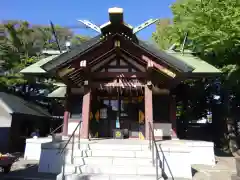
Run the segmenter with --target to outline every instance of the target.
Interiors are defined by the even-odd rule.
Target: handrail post
[[[75,137],[75,133],[74,131],[72,138],[72,146],[71,159],[71,164],[75,163],[74,162],[74,151]]]
[[[62,159],[63,157],[62,168],[62,180],[65,180],[65,164],[66,156],[65,149],[62,155],[63,155]]]
[[[78,128],[80,125],[81,121],[80,121],[74,130],[72,134],[65,145],[64,146],[58,153],[59,154],[63,155],[62,174],[62,180],[65,180],[65,160],[67,159],[65,159],[67,147],[71,140],[72,138],[72,143],[71,158],[71,163],[74,164],[74,153],[75,137],[75,133]],[[80,133],[79,135],[79,145],[80,143]]]
[[[51,135],[52,135],[64,125],[65,124],[62,124],[55,129],[48,134]]]
[[[155,147],[154,149],[154,141],[152,139],[152,162],[153,166],[155,166],[155,162],[154,151]],[[156,151],[156,153],[157,153],[157,152]]]
[[[159,159],[157,151],[157,148],[156,150],[156,162],[155,166],[156,170],[156,180],[158,180],[159,172],[159,168],[158,170],[159,167],[158,166],[159,162],[158,164]]]
[[[150,148],[152,151],[152,161],[154,166],[155,164],[156,172],[156,180],[158,180],[159,176],[159,168],[158,170],[159,166],[164,174],[165,172],[165,162],[166,164],[166,165],[172,178],[172,180],[174,180],[174,178],[172,172],[165,156],[163,151],[161,147],[161,144],[159,144],[159,148],[158,148],[154,134],[153,128],[150,122],[149,123],[149,131],[152,133],[149,133],[149,138]],[[162,158],[162,162],[159,154],[159,149],[160,147],[160,151],[163,157]],[[156,152],[154,154],[154,148]],[[155,159],[154,156],[154,155],[156,155]]]
[[[149,149],[152,150],[152,139],[150,135],[150,132],[148,136],[149,136]],[[149,128],[150,130],[150,127]],[[147,136],[147,135],[146,134],[146,136]]]
[[[79,129],[78,142],[78,148],[80,151],[80,143],[81,129],[81,123],[83,122],[80,121]]]
[[[163,162],[162,169],[164,173],[165,171],[165,158],[163,156]]]

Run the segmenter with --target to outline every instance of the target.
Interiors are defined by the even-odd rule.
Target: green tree
[[[164,49],[172,43],[182,44],[185,34],[188,33],[188,40],[186,47],[198,53],[198,56],[216,66],[223,71],[222,82],[223,91],[225,95],[225,99],[224,103],[227,110],[226,115],[226,119],[230,118],[229,109],[229,95],[240,96],[240,87],[238,78],[240,74],[239,61],[240,53],[240,1],[238,0],[193,0],[177,0],[171,7],[173,15],[172,23],[165,26],[158,25],[156,31],[153,35],[153,39],[156,41],[160,48]],[[159,43],[160,39],[162,42]]]
[[[161,19],[157,22],[156,29],[156,33],[155,31],[152,35],[153,40],[157,43],[158,47],[162,49],[166,49],[170,48],[170,46],[177,42],[176,41],[175,37],[171,34],[173,29],[171,19]]]
[[[1,37],[0,46],[0,57],[2,69],[5,73],[5,75],[0,77],[0,84],[3,86],[10,86],[12,85],[26,82],[26,81],[19,72],[23,68],[37,61],[41,58],[40,56],[42,49],[51,49],[58,50],[58,47],[54,37],[50,26],[29,25],[29,23],[25,21],[16,21],[10,20],[3,22],[0,26],[0,33]],[[75,36],[71,30],[57,25],[56,24],[55,29],[61,48],[65,48],[65,43],[68,39],[70,42],[73,38],[75,43],[83,42],[86,38],[82,36]]]

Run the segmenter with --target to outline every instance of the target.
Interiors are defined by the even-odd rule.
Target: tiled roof
[[[35,104],[36,103],[29,102],[17,96],[4,92],[0,92],[0,106],[6,110],[7,112],[11,114],[15,113],[33,115],[38,116],[51,117],[51,114],[45,109]]]

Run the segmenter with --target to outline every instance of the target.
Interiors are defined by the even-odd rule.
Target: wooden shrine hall
[[[90,24],[100,35],[97,36],[68,51],[61,54],[45,64],[42,67],[46,72],[58,77],[66,86],[64,122],[63,131],[64,135],[71,135],[78,122],[82,121],[81,127],[79,131],[81,138],[98,137],[103,137],[110,138],[114,136],[113,132],[116,128],[123,130],[124,137],[129,138],[149,139],[149,123],[153,125],[155,136],[159,138],[176,136],[176,108],[174,96],[172,96],[171,91],[176,85],[187,78],[203,76],[199,74],[208,74],[219,71],[209,64],[201,60],[199,60],[197,65],[192,62],[186,62],[183,57],[178,57],[168,52],[156,48],[139,39],[135,34],[143,28],[143,26],[134,28],[124,22],[123,13],[123,9],[119,8],[109,8],[109,22],[106,23],[99,27]],[[199,68],[207,70],[207,72],[202,72]]]

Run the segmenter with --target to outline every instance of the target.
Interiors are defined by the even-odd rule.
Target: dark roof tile
[[[101,41],[101,35],[99,35],[77,46],[68,51],[63,53],[49,62],[43,65],[42,68],[47,71],[51,70],[58,66],[66,63],[73,58],[80,55],[83,52],[95,45]]]
[[[51,115],[52,114],[48,113],[47,109],[45,109],[39,106],[34,103],[29,102],[17,96],[4,92],[0,92],[0,97],[1,103],[0,101],[0,106],[4,106],[8,108],[11,112],[8,113],[15,113],[26,114],[30,115],[41,116],[50,117]]]

